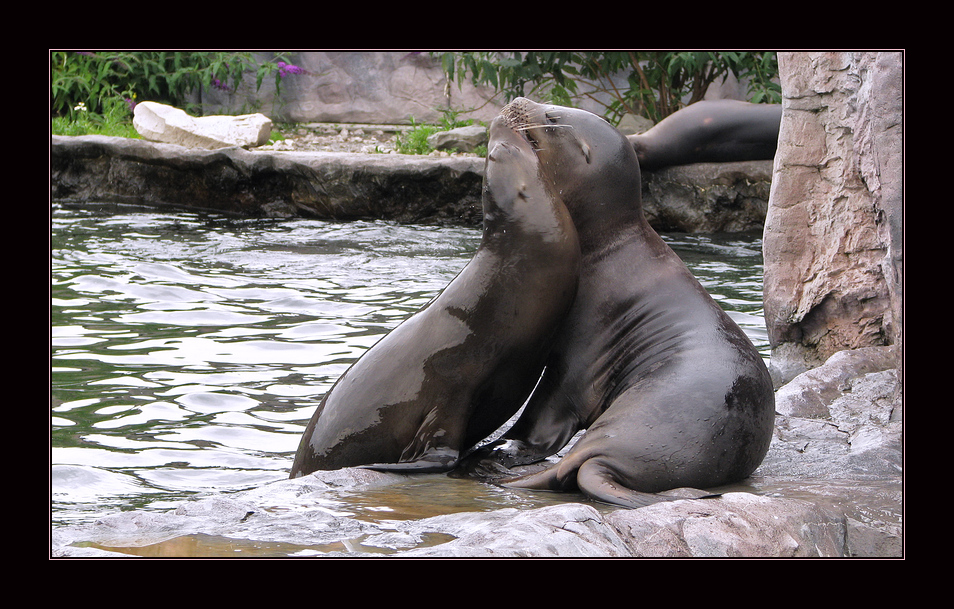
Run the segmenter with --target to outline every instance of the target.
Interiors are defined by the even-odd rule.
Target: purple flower
[[[300,67],[280,61],[277,65],[279,69],[279,73],[280,77],[284,77],[290,74],[305,74],[307,71]]]
[[[213,78],[211,83],[213,87],[225,91],[231,91],[231,88],[217,78]]]

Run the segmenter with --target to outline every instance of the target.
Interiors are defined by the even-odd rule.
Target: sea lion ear
[[[581,149],[586,162],[588,165],[591,161],[591,157],[589,145],[582,141],[581,145]]]

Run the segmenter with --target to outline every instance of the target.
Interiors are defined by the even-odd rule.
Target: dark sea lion
[[[706,162],[724,162],[773,159],[776,151],[781,119],[781,104],[758,104],[734,100],[713,100],[696,102],[672,114],[644,133],[626,136],[635,149],[641,169],[658,169],[667,166]]]
[[[579,429],[587,430],[560,462],[544,471],[505,482],[509,487],[568,491],[577,488],[597,500],[635,508],[663,499],[654,493],[681,487],[708,488],[744,479],[761,463],[771,440],[774,421],[774,392],[766,367],[754,346],[644,219],[640,201],[640,172],[634,149],[624,136],[600,117],[585,111],[535,103],[520,97],[501,112],[515,116],[536,149],[545,174],[563,198],[578,230],[583,259],[577,296],[557,336],[542,379],[513,427],[499,440],[478,449],[463,468],[475,472],[535,462],[560,451]]]
[[[381,339],[339,378],[319,405],[304,432],[289,476],[293,478],[316,471],[358,466],[413,472],[445,471],[454,467],[461,453],[489,435],[516,413],[538,380],[557,326],[573,301],[581,258],[576,232],[564,204],[541,177],[539,161],[527,140],[512,130],[502,116],[491,124],[483,190],[483,237],[474,258],[436,298]]]

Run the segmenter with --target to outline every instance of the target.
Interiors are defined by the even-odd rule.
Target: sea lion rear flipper
[[[562,491],[570,490],[574,485],[590,499],[603,503],[634,509],[662,502],[686,499],[706,499],[719,497],[720,494],[697,489],[681,488],[659,494],[638,491],[628,488],[616,481],[611,469],[601,464],[596,459],[589,459],[583,463],[573,476],[564,468],[561,474],[560,463],[544,471],[503,481],[500,485],[509,488],[519,488],[533,490]]]
[[[577,474],[577,483],[581,491],[595,501],[634,509],[662,502],[686,499],[706,499],[720,497],[720,493],[711,493],[703,490],[687,488],[676,489],[662,493],[652,493],[633,490],[619,483],[613,475],[611,469],[601,464],[597,460],[591,459],[582,464]]]

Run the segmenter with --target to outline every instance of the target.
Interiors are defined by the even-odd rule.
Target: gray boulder
[[[703,163],[669,167],[653,171],[642,171],[642,203],[647,220],[657,231],[688,232],[734,232],[761,231],[765,219],[772,179],[772,161],[748,161],[729,163]]]
[[[436,150],[456,150],[460,152],[472,152],[479,146],[487,144],[489,140],[489,135],[486,127],[479,125],[471,125],[431,134],[427,139],[427,143]]]

